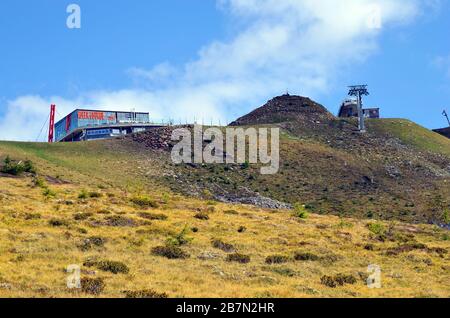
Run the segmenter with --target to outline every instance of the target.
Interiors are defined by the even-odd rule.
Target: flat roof
[[[85,109],[81,108],[77,108],[68,114],[58,121],[55,123],[58,124],[63,121],[70,115],[78,111],[98,112],[103,112],[120,113],[126,113],[145,114],[151,114],[148,112],[144,112],[128,111],[119,111],[103,110]]]

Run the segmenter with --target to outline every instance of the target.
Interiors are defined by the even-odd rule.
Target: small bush
[[[449,209],[445,209],[443,213],[442,219],[445,224],[450,224],[450,211]]]
[[[352,275],[336,274],[338,275],[332,276],[326,276],[326,275],[321,278],[321,283],[326,286],[331,288],[335,288],[339,286],[343,286],[346,284],[355,284],[357,283],[357,279]]]
[[[387,256],[396,256],[402,253],[405,253],[410,252],[416,250],[427,250],[428,248],[427,246],[421,243],[410,243],[408,244],[404,244],[397,247],[389,248],[386,253]]]
[[[162,214],[158,214],[143,212],[142,212],[138,214],[141,218],[144,218],[150,220],[166,220],[168,219],[167,215]]]
[[[341,256],[340,256],[333,254],[330,254],[320,257],[321,264],[322,263],[326,265],[331,265],[335,263],[341,259]]]
[[[46,189],[48,187],[45,181],[42,177],[36,176],[33,179],[33,185],[36,187],[43,188],[41,189]]]
[[[89,198],[101,198],[103,196],[102,193],[93,191],[94,192],[89,192],[88,194]]]
[[[93,213],[89,212],[85,212],[83,213],[76,213],[73,217],[75,220],[80,221],[86,220],[93,216]]]
[[[129,273],[129,269],[126,264],[116,261],[111,261],[107,260],[105,261],[101,261],[96,264],[96,267],[100,270],[107,272],[110,272],[114,274],[120,274],[118,273],[127,274]]]
[[[36,168],[34,166],[33,162],[29,160],[25,160],[27,161],[24,161],[23,166],[24,172],[27,172],[32,174],[36,174]]]
[[[213,247],[221,250],[228,253],[233,252],[235,252],[236,249],[235,248],[232,244],[226,243],[218,239],[214,239],[213,241],[212,239],[212,245]]]
[[[337,284],[333,277],[325,275],[321,277],[321,284],[322,284],[328,287],[332,288],[336,288],[337,286]]]
[[[87,191],[83,189],[83,191],[82,189],[78,196],[78,199],[87,199],[89,195]]]
[[[169,259],[185,259],[190,257],[190,255],[182,250],[181,248],[174,246],[157,246],[152,249],[151,253],[154,255],[168,258]]]
[[[132,219],[126,218],[122,216],[116,215],[112,215],[114,216],[109,216],[105,218],[107,227],[108,226],[117,227],[134,227],[138,225],[137,222]]]
[[[154,200],[146,196],[136,196],[130,199],[130,201],[136,205],[140,207],[144,207],[157,208],[159,207],[159,204]]]
[[[375,246],[372,244],[366,244],[364,247],[365,250],[369,251],[373,251],[375,250]]]
[[[107,241],[107,239],[99,236],[92,236],[85,240],[90,243],[89,244],[99,247],[103,247]]]
[[[307,219],[309,215],[306,209],[305,210],[305,206],[300,204],[301,203],[298,203],[294,204],[294,215],[299,218],[302,219]]]
[[[250,256],[243,254],[237,253],[233,253],[235,254],[229,254],[227,257],[227,261],[230,262],[237,262],[242,264],[246,264],[250,262]]]
[[[159,293],[152,289],[148,290],[132,291],[125,291],[125,297],[128,298],[150,298],[148,299],[155,298],[161,299],[164,298],[168,298],[168,295],[165,293]]]
[[[349,275],[339,274],[335,276],[335,279],[338,285],[341,286],[345,285],[346,284],[356,284],[357,280],[353,275]]]
[[[81,288],[83,292],[89,294],[94,295],[98,295],[102,293],[105,287],[104,279],[100,278],[88,278],[84,277],[82,278],[81,279]]]
[[[65,220],[61,219],[50,219],[48,223],[50,223],[48,224],[55,227],[68,226],[69,224],[69,222]]]
[[[34,220],[41,219],[41,214],[37,213],[26,213],[24,217],[25,220]]]
[[[13,161],[8,155],[3,161],[3,165],[0,171],[4,173],[17,176],[20,175],[25,172],[35,174],[36,170],[32,162],[28,160],[24,162],[21,161],[17,162]]]
[[[383,224],[379,223],[369,223],[367,226],[370,232],[377,235],[381,235],[385,234],[386,230],[385,226]]]
[[[271,269],[271,271],[278,274],[282,276],[291,277],[295,276],[295,271],[289,268],[281,267],[275,267]]]
[[[188,233],[189,235],[189,230],[187,226],[185,226],[182,231],[175,235],[168,238],[166,242],[166,245],[171,246],[180,246],[188,244],[192,241],[192,238],[187,237]]]
[[[286,263],[290,260],[289,259],[287,256],[277,255],[273,255],[266,257],[265,262],[267,264],[281,264]]]
[[[199,213],[197,213],[194,217],[200,220],[209,220],[209,215],[207,213],[201,212]]]
[[[244,233],[246,231],[246,227],[244,226],[240,226],[238,229],[238,233]]]
[[[56,192],[55,192],[49,188],[44,188],[44,191],[43,189],[42,193],[44,196],[44,197],[48,198],[52,198],[56,197]]]
[[[297,252],[296,254],[295,252],[294,259],[297,261],[317,261],[321,258],[320,257],[314,254],[307,252],[305,253],[301,252]]]

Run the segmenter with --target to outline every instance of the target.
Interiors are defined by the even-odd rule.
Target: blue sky
[[[57,103],[59,117],[78,107],[132,109],[148,111],[156,121],[172,119],[177,122],[198,120],[228,122],[262,104],[269,99],[286,91],[311,97],[335,113],[346,94],[346,85],[368,83],[371,93],[365,106],[380,106],[383,116],[408,118],[430,128],[444,127],[446,123],[441,113],[444,108],[450,111],[450,3],[444,0],[341,0],[259,0],[166,0],[162,1],[88,0],[2,0],[0,4],[0,139],[34,140],[47,117],[49,103]],[[68,29],[66,7],[73,2],[81,7],[81,29]],[[376,14],[380,15],[380,25],[375,27],[368,24]]]

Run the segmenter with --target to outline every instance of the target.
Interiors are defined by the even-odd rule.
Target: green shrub
[[[156,256],[167,257],[165,258],[172,259],[185,259],[190,257],[190,255],[182,250],[182,249],[176,246],[157,246],[152,249],[151,253]]]
[[[138,224],[135,220],[131,219],[118,215],[111,215],[113,216],[108,216],[104,219],[106,220],[105,225],[115,227],[134,227],[138,225]]]
[[[33,185],[36,187],[43,188],[41,189],[46,189],[48,187],[45,181],[42,177],[36,176],[33,179]]]
[[[235,248],[232,244],[226,243],[219,239],[213,239],[212,241],[212,245],[213,247],[221,250],[228,253],[233,252],[235,252],[236,249]]]
[[[100,278],[91,278],[83,277],[80,282],[82,291],[85,293],[93,295],[100,295],[103,291],[105,287],[104,279]]]
[[[88,193],[89,198],[101,198],[103,196],[102,193],[93,191]]]
[[[150,213],[144,212],[140,212],[138,215],[142,218],[144,218],[150,220],[166,220],[168,219],[167,215],[161,214]]]
[[[107,239],[99,236],[92,236],[85,240],[85,242],[87,242],[91,245],[93,245],[99,247],[103,247],[107,241]]]
[[[291,277],[295,276],[295,271],[289,268],[283,267],[274,267],[270,269],[272,270],[271,271],[278,274],[282,276]]]
[[[442,219],[445,224],[450,224],[450,211],[449,209],[445,209],[443,213]]]
[[[43,196],[47,198],[52,198],[56,197],[56,192],[55,192],[49,188],[44,188],[42,192]]]
[[[65,220],[61,219],[57,219],[53,218],[54,219],[50,219],[48,223],[50,223],[48,224],[55,227],[68,226],[69,224],[69,222]]]
[[[321,258],[320,257],[314,254],[307,252],[296,252],[294,255],[294,259],[297,261],[317,261]]]
[[[3,161],[3,165],[1,169],[1,172],[8,174],[17,176],[20,175],[25,172],[35,174],[36,170],[33,164],[30,160],[16,162],[12,160],[8,155]]]
[[[341,286],[345,285],[346,284],[356,284],[357,280],[353,275],[337,274],[335,277],[335,279],[338,285]]]
[[[369,223],[367,226],[370,232],[377,235],[381,235],[385,234],[386,230],[385,226],[383,224],[379,223]]]
[[[159,293],[152,289],[148,289],[150,290],[130,291],[125,291],[125,297],[128,298],[150,298],[148,299],[155,298],[160,298],[158,299],[164,298],[168,298],[168,295],[165,293]]]
[[[209,220],[209,215],[207,213],[201,212],[199,213],[197,213],[194,217],[200,220]]]
[[[321,283],[326,286],[331,288],[335,288],[339,286],[343,286],[346,284],[357,284],[357,279],[352,275],[338,274],[334,276],[326,276],[326,275],[321,278]]]
[[[78,199],[87,199],[89,195],[87,191],[83,189],[83,191],[82,189],[78,196]]]
[[[180,246],[185,245],[190,243],[193,239],[186,236],[188,235],[190,230],[189,229],[186,225],[181,232],[173,236],[170,236],[166,241],[166,245],[171,246]]]
[[[146,207],[154,208],[158,208],[159,206],[159,204],[154,200],[146,196],[136,196],[130,199],[130,201],[136,205],[143,208]]]
[[[86,220],[93,216],[93,213],[89,212],[85,212],[81,213],[78,213],[74,214],[73,218],[78,221],[81,221]]]
[[[337,286],[337,284],[333,277],[325,275],[321,277],[321,284],[322,284],[328,287],[332,288],[336,288]]]
[[[250,262],[250,256],[243,254],[237,253],[233,253],[235,254],[229,254],[227,257],[227,261],[230,262],[237,262],[242,264],[246,264]]]
[[[294,215],[299,218],[302,219],[307,219],[309,215],[307,211],[304,206],[299,203],[295,203],[297,204],[294,204]]]
[[[27,172],[32,174],[36,174],[36,168],[35,168],[33,163],[31,162],[33,161],[27,160],[23,163],[24,172]]]
[[[114,274],[120,274],[118,273],[127,274],[129,273],[129,269],[126,264],[122,263],[123,262],[104,260],[106,261],[101,261],[96,264],[96,267],[100,270],[107,272],[110,272]]]
[[[266,257],[265,262],[267,264],[281,264],[286,263],[290,260],[289,259],[287,256],[279,255],[273,255]]]
[[[25,220],[34,220],[41,219],[41,214],[37,213],[26,213],[24,217]]]

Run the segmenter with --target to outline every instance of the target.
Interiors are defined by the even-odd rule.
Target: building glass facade
[[[73,112],[55,124],[55,140],[60,141],[65,138],[73,132],[80,129],[86,129],[86,134],[92,138],[89,139],[96,139],[94,136],[99,136],[97,139],[107,137],[115,133],[112,129],[114,125],[129,124],[148,124],[150,121],[148,113],[124,112],[85,110],[78,109]],[[88,129],[91,128],[95,128],[97,127],[101,127],[105,129]]]

